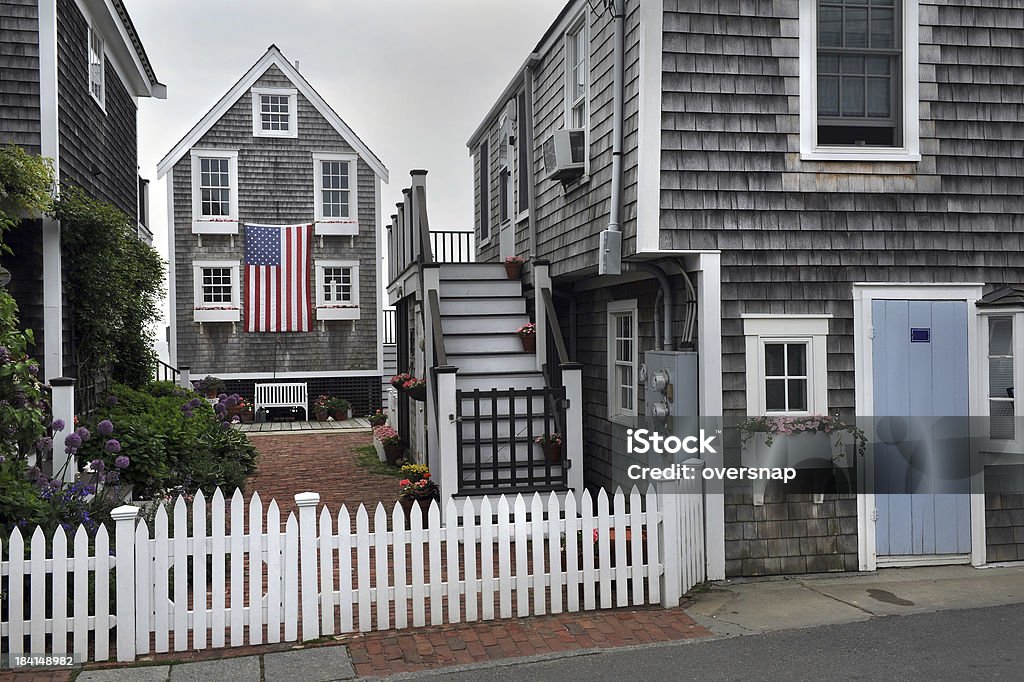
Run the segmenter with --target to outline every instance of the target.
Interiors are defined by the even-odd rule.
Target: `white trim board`
[[[171,150],[157,165],[158,179],[167,173],[221,118],[242,96],[246,95],[268,68],[273,65],[277,66],[301,93],[369,166],[382,181],[388,182],[388,171],[380,160],[314,89],[274,44],[267,51],[215,105]]]
[[[664,0],[641,0],[641,25],[639,79],[639,102],[637,153],[637,184],[636,251],[656,251],[660,245],[660,212],[662,133],[662,84]]]
[[[922,300],[931,301],[946,300],[965,301],[968,307],[967,350],[967,361],[971,362],[968,373],[969,406],[968,412],[971,417],[980,414],[979,381],[977,351],[979,347],[976,303],[982,296],[984,285],[979,283],[853,283],[855,384],[855,414],[873,415],[873,364],[871,335],[872,305],[873,300]],[[873,571],[879,566],[874,522],[871,518],[875,510],[875,497],[873,493],[864,493],[857,496],[858,518],[858,557],[860,570]],[[971,563],[976,566],[985,562],[985,534],[983,472],[982,467],[974,467],[971,488]],[[872,459],[868,457],[857,465],[865,477],[873,476]]]
[[[382,368],[375,369],[324,371],[259,372],[241,372],[227,373],[205,370],[190,369],[190,376],[196,379],[207,376],[214,376],[223,380],[239,380],[252,379],[256,380],[279,379],[305,379],[351,377],[371,377],[378,380],[382,372]]]

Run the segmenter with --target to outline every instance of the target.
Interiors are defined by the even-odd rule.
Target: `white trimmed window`
[[[566,127],[570,129],[586,129],[588,125],[589,55],[589,45],[587,27],[587,15],[584,13],[565,34],[565,97]]]
[[[746,350],[747,411],[750,416],[824,414],[828,412],[827,391],[827,338],[830,315],[800,315],[784,316],[762,315],[743,315]]]
[[[639,362],[637,328],[637,301],[631,300],[608,302],[607,317],[608,355],[608,402],[609,418],[637,416],[638,410],[638,366]]]
[[[316,320],[353,320],[360,318],[359,299],[359,261],[335,260],[319,260],[315,262],[316,278]]]
[[[240,318],[240,266],[238,261],[193,261],[194,289],[194,309],[193,318],[195,322],[238,322]]]
[[[358,157],[354,154],[313,153],[313,159],[315,215],[315,233],[319,235],[357,235],[359,230],[358,214],[357,171]]]
[[[105,61],[104,42],[102,36],[90,25],[88,31],[88,78],[90,95],[101,107],[105,107]]]
[[[919,159],[918,0],[800,0],[800,31],[801,157],[810,160],[845,160],[914,161]]]
[[[259,137],[277,137],[294,138],[298,136],[297,125],[297,90],[286,88],[252,88],[252,95],[253,135]]]
[[[192,233],[197,234],[238,234],[238,200],[237,151],[229,150],[212,150],[192,149],[191,154],[192,186]]]

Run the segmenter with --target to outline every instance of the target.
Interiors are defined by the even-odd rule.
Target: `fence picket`
[[[73,604],[74,616],[74,652],[84,652],[88,650],[89,616],[88,611],[89,601],[88,536],[83,526],[79,526],[74,537],[74,576],[73,580],[74,590]],[[21,618],[21,581],[17,580],[16,591],[11,589],[10,603],[12,608],[16,605],[18,610],[17,619],[12,612],[12,626],[16,622],[20,631],[22,627]],[[20,537],[19,533],[18,569],[19,577],[22,570]],[[15,587],[15,575],[12,571],[8,586]],[[16,643],[20,652],[22,644],[20,635]],[[12,653],[16,651],[12,641]]]
[[[614,529],[615,541],[614,545],[615,555],[615,573],[614,578],[615,600],[617,607],[625,607],[629,603],[627,558],[628,538],[626,519],[626,512],[625,497],[621,488],[617,488],[613,497],[614,501]]]
[[[511,512],[507,496],[501,495],[498,506],[498,569],[499,575],[496,587],[499,594],[499,618],[508,618],[512,616],[512,595],[513,591],[512,572],[511,541],[512,531]]]
[[[465,599],[465,618],[467,622],[478,621],[478,612],[477,599],[478,591],[476,569],[477,562],[476,531],[477,527],[475,513],[471,499],[466,497],[463,507],[463,544]]]
[[[359,630],[366,633],[372,629],[370,620],[371,616],[371,586],[370,582],[369,529],[368,516],[364,505],[360,504],[356,514],[357,575],[358,607]]]
[[[418,627],[425,625],[425,572],[423,550],[423,519],[420,504],[412,504],[410,520],[411,531],[412,591],[413,626]]]
[[[30,599],[29,608],[29,616],[30,652],[43,652],[48,649],[45,645],[46,569],[46,541],[41,527],[37,526],[31,537],[29,572],[30,579],[29,588]]]
[[[298,625],[299,603],[298,590],[299,566],[298,562],[299,552],[299,544],[298,523],[294,513],[289,513],[285,526],[284,547],[284,557],[282,575],[282,584],[284,615],[284,641],[295,641],[298,637]]]
[[[595,592],[596,582],[599,577],[595,572],[595,555],[597,551],[597,544],[595,530],[595,520],[593,516],[593,502],[589,490],[585,490],[582,494],[580,508],[580,516],[581,532],[577,536],[580,546],[578,550],[582,555],[583,565],[583,582],[584,610],[592,610],[596,608],[596,597]]]
[[[643,521],[643,514],[641,497],[638,489],[635,485],[631,487],[629,506],[630,548],[631,555],[632,603],[636,605],[644,603],[644,577],[648,572],[647,567],[648,561],[643,560],[643,553],[646,531],[646,527]]]
[[[392,510],[393,544],[393,559],[395,582],[394,580],[395,629],[405,628],[408,624],[407,579],[406,559],[407,537],[405,529],[405,513],[400,503],[396,502]]]
[[[574,495],[568,493],[565,497],[564,524],[565,549],[564,553],[566,566],[565,576],[566,594],[566,607],[569,612],[576,612],[580,610],[579,591],[580,580],[579,567],[579,556],[577,527],[577,507]]]
[[[249,594],[248,621],[248,640],[251,645],[261,644],[263,639],[263,552],[262,542],[263,538],[263,519],[262,502],[258,493],[254,493],[249,504],[248,547],[248,567]]]
[[[59,656],[67,653],[67,634],[68,630],[67,609],[67,576],[68,572],[67,551],[68,547],[66,534],[63,528],[58,526],[55,532],[53,543],[52,579],[53,583],[53,623],[52,650],[55,655]],[[0,540],[0,550],[2,550],[2,540]]]
[[[102,524],[97,530],[94,541],[95,560],[94,581],[94,657],[95,661],[105,661],[109,659],[110,643],[110,603],[109,599],[110,577],[110,547],[108,531]]]
[[[157,510],[154,522],[154,540],[153,544],[154,552],[154,612],[155,648],[157,653],[169,652],[169,604],[168,587],[169,583],[168,564],[168,519],[165,507],[162,503]]]
[[[212,568],[211,572],[212,588],[211,637],[211,646],[218,649],[225,645],[225,512],[225,501],[221,489],[217,487],[211,500],[211,556]]]
[[[459,580],[460,576],[459,563],[458,515],[454,499],[449,497],[446,507],[445,518],[447,522],[445,530],[445,545],[447,564],[447,607],[449,623],[459,623],[461,614]]]
[[[341,632],[344,633],[353,631],[353,604],[352,571],[351,522],[349,511],[346,506],[342,505],[337,518],[338,540],[339,586],[339,603]]]
[[[612,571],[610,563],[610,534],[609,503],[606,491],[602,488],[599,492],[597,501],[598,507],[597,521],[598,531],[597,539],[599,562],[600,598],[601,608],[612,608],[611,581]]]
[[[174,506],[174,537],[173,541],[174,585],[174,608],[173,612],[174,632],[174,651],[184,651],[188,649],[188,586],[187,523],[185,503],[183,498],[179,495]],[[234,638],[231,645],[236,646],[242,642],[235,643]]]
[[[333,541],[332,520],[328,507],[324,506],[321,511],[319,525],[320,592],[321,624],[321,635],[335,635],[334,582]]]
[[[557,614],[562,612],[562,588],[564,581],[564,575],[561,554],[561,510],[557,495],[551,491],[548,500],[548,569],[550,584],[551,614]],[[566,497],[571,497],[570,493]]]
[[[244,644],[244,598],[245,594],[244,577],[244,511],[241,491],[236,488],[231,500],[230,513],[230,646],[240,646]]]
[[[657,503],[657,497],[653,485],[649,484],[645,499],[646,524],[648,553],[647,583],[648,597],[648,603],[653,604],[660,603],[660,574],[663,569],[663,559],[660,551],[658,522],[660,522],[660,510]]]
[[[430,603],[430,625],[439,625],[443,623],[443,594],[442,587],[443,583],[441,549],[440,518],[440,509],[437,501],[432,499],[428,512],[428,532],[430,575],[429,589]]]
[[[383,503],[378,502],[374,516],[374,534],[375,544],[374,555],[375,561],[376,612],[377,629],[382,630],[390,629],[390,600],[389,596],[388,559],[387,515]]]
[[[282,542],[279,505],[272,499],[268,507],[267,518],[267,612],[267,642],[272,644],[281,642],[282,610]]]
[[[521,494],[517,494],[514,503],[515,561],[516,615],[520,617],[529,616],[529,581],[526,508],[525,501]],[[511,585],[501,587],[503,591],[511,589]]]
[[[495,588],[494,571],[494,534],[495,528],[490,499],[485,496],[481,503],[480,512],[480,528],[481,532],[480,553],[481,594],[482,616],[483,620],[493,620],[495,615],[494,606],[494,592]],[[499,501],[498,512],[499,528],[501,528],[500,521],[503,513],[506,520],[505,526],[505,534],[507,539],[507,504],[503,495]],[[506,548],[503,555],[504,562],[499,555],[499,566],[508,564],[508,553]],[[501,544],[498,551],[501,552]]]
[[[24,553],[23,540],[20,530],[15,526],[8,541],[8,630],[9,652],[13,657],[24,653],[23,633],[24,629],[23,599]],[[83,651],[78,646],[78,630],[76,626],[75,651]],[[78,547],[76,542],[76,553]]]
[[[207,612],[208,608],[207,567],[207,527],[206,502],[204,493],[200,490],[195,493],[192,505],[193,530],[193,543],[193,649],[202,650],[207,647]]]
[[[545,566],[544,511],[540,494],[535,492],[532,497],[531,505],[530,541],[532,552],[532,585],[534,608],[534,615],[542,615],[546,614]]]
[[[135,599],[136,621],[136,654],[148,654],[150,650],[150,633],[153,627],[152,616],[152,609],[153,561],[150,550],[149,533],[148,527],[144,519],[140,519],[135,531],[134,539],[135,555]],[[55,564],[54,570],[56,575],[57,569]]]

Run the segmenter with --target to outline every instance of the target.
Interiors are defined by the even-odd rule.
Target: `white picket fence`
[[[169,512],[161,506],[150,529],[131,506],[115,509],[114,553],[104,528],[96,534],[91,553],[85,529],[77,529],[70,555],[64,530],[57,530],[49,547],[41,530],[33,532],[27,558],[22,534],[15,529],[7,545],[0,577],[6,579],[7,610],[0,621],[0,645],[11,654],[70,651],[89,660],[107,661],[114,632],[117,660],[129,661],[143,654],[313,639],[332,634],[649,604],[677,605],[683,593],[704,580],[703,501],[699,481],[679,485],[671,492],[598,493],[595,505],[588,492],[578,501],[571,495],[449,501],[442,525],[438,503],[431,504],[425,524],[418,504],[408,519],[398,503],[389,513],[381,503],[370,513],[361,504],[352,517],[344,505],[335,517],[326,507],[316,513],[320,495],[311,492],[294,496],[299,514],[290,513],[283,526],[276,500],[265,508],[257,494],[246,503],[239,491],[227,503],[219,489],[209,501],[198,493],[190,507],[179,497]]]

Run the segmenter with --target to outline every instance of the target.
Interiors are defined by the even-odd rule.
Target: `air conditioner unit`
[[[583,175],[585,171],[585,148],[586,140],[585,131],[580,129],[564,129],[556,131],[543,142],[543,150],[544,166],[547,179],[566,181],[574,179]]]

